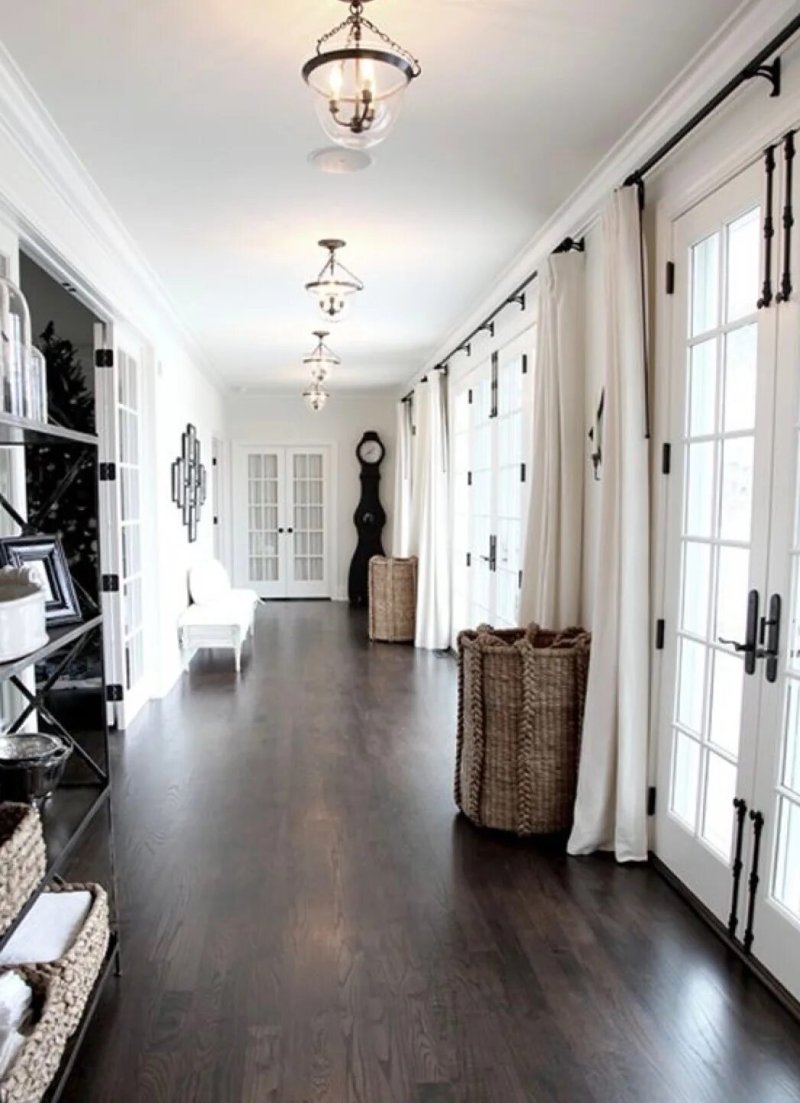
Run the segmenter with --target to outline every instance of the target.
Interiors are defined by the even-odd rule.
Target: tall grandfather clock
[[[348,588],[350,606],[365,606],[368,602],[368,561],[374,556],[384,556],[381,534],[386,522],[386,515],[379,498],[380,465],[385,455],[385,448],[376,432],[366,431],[356,449],[356,455],[361,466],[361,497],[353,517],[358,535],[358,543],[350,566]]]

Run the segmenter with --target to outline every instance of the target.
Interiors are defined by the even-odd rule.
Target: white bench
[[[253,630],[255,609],[260,599],[253,590],[232,588],[227,572],[219,561],[214,560],[192,567],[189,576],[189,590],[192,603],[181,615],[178,623],[180,644],[184,668],[188,671],[191,660],[199,648],[229,648],[234,650],[236,672],[241,672],[241,654],[244,643]]]

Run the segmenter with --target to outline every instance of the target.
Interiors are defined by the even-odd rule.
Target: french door
[[[800,996],[800,740],[796,696],[800,683],[800,667],[792,637],[798,630],[798,427],[800,423],[797,383],[800,330],[797,305],[793,301],[758,306],[764,273],[764,171],[760,162],[740,174],[674,222],[675,287],[671,409],[672,464],[669,478],[665,638],[660,729],[655,851],[691,890],[795,996]],[[774,268],[783,255],[783,247],[771,251]]]
[[[235,572],[238,584],[254,589],[264,598],[330,598],[329,537],[330,514],[329,491],[329,450],[325,447],[293,447],[239,446],[236,451],[235,478],[236,519],[235,526]]]
[[[524,496],[527,473],[523,423],[526,416],[530,358],[524,350],[530,337],[496,353],[462,381],[454,396],[453,437],[454,506],[453,643],[460,630],[488,622],[496,627],[513,627],[518,622]]]
[[[100,468],[100,552],[102,583],[102,606],[107,630],[104,634],[106,677],[111,722],[125,729],[149,698],[144,641],[145,636],[142,555],[142,420],[143,398],[141,355],[133,339],[116,331],[113,325],[102,322],[95,327],[96,368],[95,381]]]

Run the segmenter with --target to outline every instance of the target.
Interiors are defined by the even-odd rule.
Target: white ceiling
[[[397,386],[411,376],[579,182],[739,5],[735,0],[375,0],[369,16],[421,59],[424,74],[409,90],[404,115],[368,170],[356,175],[326,176],[306,163],[309,152],[326,144],[298,71],[320,35],[347,13],[340,0],[90,0],[0,0],[0,37],[129,229],[171,295],[176,309],[220,375],[231,385],[263,388],[305,382],[301,356],[312,349],[317,318],[304,286],[322,264],[317,238],[336,235],[349,241],[343,259],[368,285],[348,319],[335,329],[329,342],[345,361],[336,378],[337,387]]]

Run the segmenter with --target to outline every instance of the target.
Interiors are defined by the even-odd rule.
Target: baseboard
[[[743,945],[731,936],[725,926],[695,894],[654,853],[650,852],[649,859],[654,869],[696,914],[717,936],[738,959],[763,985],[770,993],[795,1020],[800,1022],[800,1002],[783,986],[779,980],[756,959],[745,951]]]

